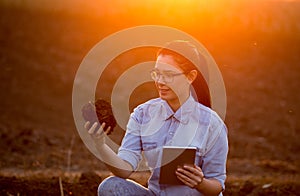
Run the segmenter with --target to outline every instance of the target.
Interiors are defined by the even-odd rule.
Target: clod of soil
[[[112,132],[116,125],[116,121],[113,114],[112,108],[110,103],[102,99],[97,99],[95,102],[95,103],[90,102],[84,105],[82,109],[82,113],[83,117],[86,121],[90,121],[92,126],[94,123],[95,122],[99,122],[101,125],[104,121],[106,124],[103,130],[105,130],[110,126],[111,128],[109,132],[107,133],[108,135]],[[99,123],[96,129],[96,130],[100,127]]]

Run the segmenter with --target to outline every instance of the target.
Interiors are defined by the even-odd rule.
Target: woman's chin
[[[168,100],[172,99],[172,96],[166,93],[161,93],[159,94],[161,99],[168,101]]]
[[[166,100],[168,99],[168,96],[164,95],[165,94],[160,93],[159,96],[161,99]]]
[[[160,98],[164,100],[169,101],[173,99],[176,99],[177,98],[174,93],[173,91],[169,90],[159,90],[159,94]]]

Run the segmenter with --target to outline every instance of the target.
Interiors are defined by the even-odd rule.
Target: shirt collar
[[[187,124],[189,120],[190,113],[195,109],[195,105],[196,103],[192,95],[189,96],[189,97],[181,106],[174,114],[174,112],[166,101],[163,100],[163,105],[166,110],[166,111],[163,118],[166,120],[172,117],[172,115],[175,119],[184,124]]]

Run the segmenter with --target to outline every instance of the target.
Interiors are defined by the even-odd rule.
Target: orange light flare
[[[132,17],[140,22],[150,21],[148,22],[162,23],[176,26],[180,25],[195,24],[206,20],[201,20],[207,18],[207,16],[213,12],[217,12],[225,7],[226,1],[220,0],[201,0],[203,1],[195,0],[147,0],[143,1],[131,0],[125,2],[121,1],[115,5],[115,9],[121,8],[118,11],[129,14],[126,16],[130,18]]]

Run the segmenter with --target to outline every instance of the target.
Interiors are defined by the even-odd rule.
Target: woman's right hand
[[[88,121],[87,121],[84,126],[87,131],[91,136],[93,140],[96,144],[104,144],[105,142],[105,135],[110,132],[111,127],[109,126],[105,131],[104,129],[105,125],[106,125],[104,121],[100,126],[97,131],[96,129],[99,123],[95,122],[91,127],[90,124],[92,124]]]
[[[110,125],[104,132],[105,124],[106,123],[102,123],[100,127],[96,121],[91,127],[91,122],[87,121],[84,126],[87,131],[95,143],[95,146],[99,153],[101,159],[113,174],[122,178],[128,178],[131,174],[133,172],[133,168],[129,162],[125,161],[118,156],[115,151],[113,151],[110,147],[110,146],[105,144],[105,139],[106,135],[110,132],[111,128]]]

